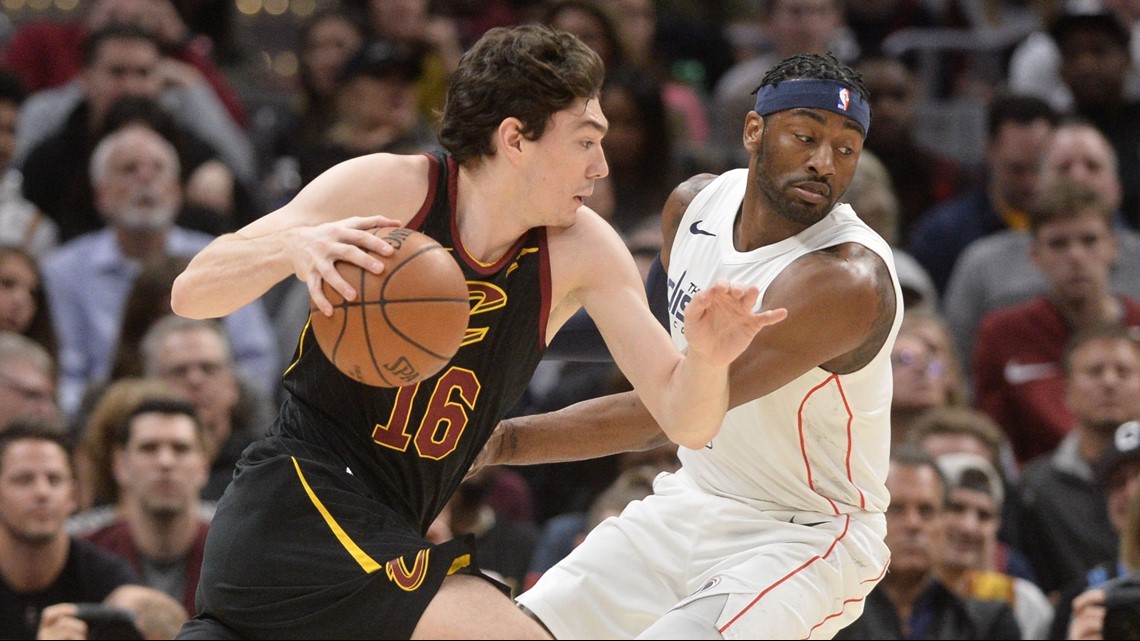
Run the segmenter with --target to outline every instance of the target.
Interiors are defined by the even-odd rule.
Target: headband
[[[838,81],[817,79],[793,79],[767,85],[759,88],[756,93],[755,111],[762,116],[793,108],[824,109],[849,118],[861,126],[865,136],[869,130],[870,118],[870,106],[862,96]]]

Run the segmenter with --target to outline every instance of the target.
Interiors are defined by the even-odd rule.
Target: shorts
[[[733,499],[705,493],[686,480],[683,472],[657,476],[654,495],[628,505],[619,517],[611,517],[596,527],[568,557],[542,575],[537,584],[516,599],[534,614],[560,639],[605,638],[633,638],[670,610],[706,596],[727,595],[727,604],[714,624],[725,639],[830,638],[861,615],[864,599],[885,573],[890,554],[884,542],[885,520],[881,514],[833,515],[810,512],[771,512]]]
[[[433,546],[400,515],[370,495],[364,485],[341,464],[328,457],[293,456],[290,451],[313,452],[310,446],[279,438],[268,438],[248,447],[229,487],[220,501],[207,538],[196,603],[200,616],[213,618],[245,638],[361,638],[408,639],[447,575],[460,571],[482,577],[506,589],[478,571],[471,541],[458,539]]]

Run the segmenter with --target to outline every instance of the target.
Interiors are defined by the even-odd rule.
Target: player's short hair
[[[540,138],[553,115],[571,105],[575,100],[595,98],[599,95],[605,74],[604,65],[598,55],[574,35],[545,26],[533,25],[492,28],[465,53],[458,68],[452,75],[439,130],[439,142],[460,164],[494,155],[493,134],[505,118],[515,117],[524,123],[523,135],[532,141]]]
[[[865,100],[869,100],[870,94],[863,82],[862,75],[829,52],[824,54],[802,53],[791,56],[778,63],[768,71],[753,94],[765,86],[777,84],[784,81],[798,79],[832,80],[843,84],[855,91]]]

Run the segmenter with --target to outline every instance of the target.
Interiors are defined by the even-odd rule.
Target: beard
[[[167,202],[152,190],[143,188],[132,194],[126,203],[121,206],[115,213],[113,218],[117,225],[132,231],[141,232],[161,231],[170,227],[178,213],[178,208],[175,203]]]
[[[756,185],[778,215],[790,221],[807,226],[817,223],[831,210],[838,198],[833,198],[822,204],[814,205],[804,202],[789,195],[787,191],[798,183],[812,181],[813,177],[803,177],[791,179],[780,186],[765,168],[768,149],[766,142],[769,130],[765,129],[761,136],[756,160],[757,168],[755,179]],[[815,181],[830,184],[827,179],[821,178]]]

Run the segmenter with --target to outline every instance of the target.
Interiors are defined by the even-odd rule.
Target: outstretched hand
[[[766,326],[782,321],[787,315],[787,309],[781,308],[753,313],[759,291],[757,287],[723,281],[718,281],[710,287],[695,294],[685,308],[685,332],[689,353],[696,353],[718,365],[728,365],[747,348],[757,333]]]
[[[335,265],[336,261],[346,261],[373,273],[381,274],[384,263],[368,252],[374,252],[382,256],[390,256],[394,250],[379,236],[371,232],[376,228],[401,226],[400,222],[381,216],[353,217],[318,225],[290,229],[289,250],[292,257],[295,276],[307,284],[310,296],[317,308],[328,317],[333,313],[333,306],[322,291],[325,282],[347,300],[354,300],[358,293],[338,272]]]

